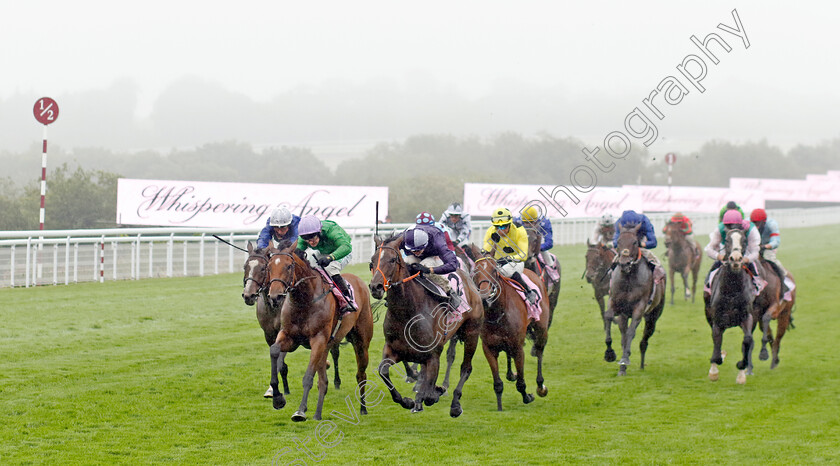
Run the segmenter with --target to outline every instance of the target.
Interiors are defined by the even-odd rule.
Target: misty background
[[[236,8],[220,2],[150,2],[129,9],[99,0],[83,0],[72,5],[56,1],[4,5],[0,21],[2,73],[0,77],[0,222],[3,229],[36,229],[43,129],[34,119],[31,108],[39,97],[50,96],[61,106],[58,121],[48,127],[47,228],[112,227],[116,177],[295,184],[344,184],[390,186],[391,214],[395,221],[409,220],[420,210],[440,211],[461,196],[464,181],[564,185],[572,168],[583,162],[581,148],[601,146],[607,133],[624,128],[624,119],[666,76],[679,76],[676,67],[688,54],[700,54],[688,37],[718,33],[732,48],[728,53],[714,46],[721,63],[709,66],[702,93],[692,88],[678,106],[661,105],[666,118],[654,121],[660,136],[649,148],[638,144],[616,172],[599,176],[598,185],[665,184],[664,153],[675,152],[674,185],[727,186],[729,177],[803,178],[805,174],[840,168],[840,89],[840,62],[833,59],[840,40],[833,32],[838,5],[795,8],[783,1],[747,2],[723,6],[679,5],[657,1],[588,3],[535,1],[520,6],[497,1],[430,2],[415,6],[379,1],[294,5],[260,1]],[[751,45],[717,28],[718,24],[734,25],[732,10],[736,8]],[[100,205],[98,215],[81,215],[71,204]]]

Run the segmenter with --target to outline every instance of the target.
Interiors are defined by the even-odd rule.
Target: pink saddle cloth
[[[337,300],[340,308],[344,306],[348,301],[338,287],[334,283],[330,276],[326,273],[325,269],[319,268],[315,269],[326,279],[327,283],[331,283],[331,291]],[[358,310],[358,306],[355,297],[355,293],[353,287],[346,281],[349,294],[349,303],[354,309]]]
[[[517,293],[523,300],[526,304],[529,318],[539,322],[542,310],[540,306],[543,297],[538,286],[534,284],[525,273],[520,274],[530,289],[537,291],[537,297],[533,305],[527,299],[525,291],[519,283],[512,279],[505,277],[501,277],[513,286]]]
[[[460,303],[456,309],[450,309],[448,316],[447,314],[446,324],[450,325],[462,319],[463,315],[471,310],[465,290],[464,285],[460,277],[457,273],[453,272],[446,275],[445,277],[449,282],[451,288],[457,291],[460,298]],[[446,296],[446,292],[439,286],[430,280],[427,281],[437,289],[437,293],[442,296]]]

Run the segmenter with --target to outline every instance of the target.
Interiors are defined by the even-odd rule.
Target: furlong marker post
[[[45,218],[46,173],[47,153],[47,126],[56,121],[59,114],[59,109],[57,103],[52,98],[44,97],[37,100],[33,109],[33,113],[36,120],[43,125],[42,163],[41,172],[39,224],[39,230],[44,230]],[[37,272],[36,277],[40,278],[42,275],[42,267],[40,257],[38,253]],[[43,235],[39,240],[38,251],[43,250]]]

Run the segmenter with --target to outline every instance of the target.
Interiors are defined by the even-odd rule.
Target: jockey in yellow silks
[[[498,208],[493,211],[491,218],[492,225],[485,234],[483,249],[486,252],[494,251],[493,258],[497,260],[499,272],[504,276],[513,279],[521,285],[525,291],[529,302],[534,303],[538,295],[536,290],[530,289],[521,275],[524,270],[524,263],[528,256],[528,237],[525,228],[514,224],[511,212],[506,208]]]

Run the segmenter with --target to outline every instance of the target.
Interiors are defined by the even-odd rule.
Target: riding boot
[[[342,294],[345,297],[346,305],[339,310],[339,316],[343,316],[345,313],[352,312],[356,310],[350,303],[349,293],[348,286],[346,282],[340,274],[336,274],[331,276],[331,277]]]
[[[514,280],[521,285],[524,290],[527,298],[530,304],[535,304],[538,295],[536,291],[532,289],[530,289],[519,272],[514,272],[510,278]]]
[[[712,272],[713,272],[722,265],[722,261],[716,260],[711,267],[705,279],[705,285],[708,286],[710,285],[709,280],[711,276]]]
[[[458,293],[454,288],[450,288],[448,293],[449,297],[449,305],[452,310],[457,310],[461,303],[461,299]]]

